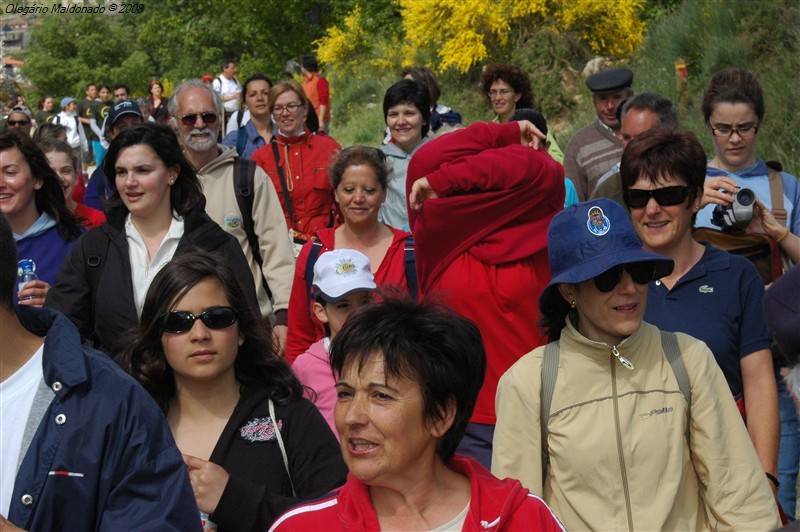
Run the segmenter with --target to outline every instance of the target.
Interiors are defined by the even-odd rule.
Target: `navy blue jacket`
[[[34,334],[44,337],[43,370],[45,384],[56,393],[31,442],[16,478],[8,519],[25,530],[200,530],[200,519],[186,469],[163,415],[151,397],[107,356],[81,345],[78,331],[66,317],[56,311],[19,306],[16,311],[21,323]],[[75,473],[79,475],[50,474],[57,471]]]

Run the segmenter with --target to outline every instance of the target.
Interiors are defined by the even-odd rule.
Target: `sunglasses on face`
[[[183,115],[181,119],[182,124],[186,126],[191,126],[195,124],[198,116],[200,116],[204,124],[208,125],[212,125],[216,123],[218,119],[217,114],[209,112],[204,112],[202,113],[195,113]]]
[[[6,124],[10,127],[24,126],[30,124],[30,122],[26,120],[17,120],[19,121],[12,120],[8,120],[7,119]]]
[[[177,333],[182,333],[191,329],[197,319],[201,320],[206,327],[210,329],[224,329],[234,324],[238,317],[236,310],[230,307],[215,307],[205,311],[198,316],[186,311],[174,311],[163,314],[160,318],[162,332]]]
[[[648,203],[650,198],[653,197],[660,206],[669,206],[681,204],[689,195],[692,189],[688,186],[670,186],[651,190],[635,189],[629,189],[624,192],[624,200],[629,208],[644,208]]]
[[[627,271],[635,283],[640,284],[646,284],[653,280],[655,273],[655,264],[648,262],[638,262],[618,265],[593,278],[595,286],[599,292],[606,293],[610,292],[616,288],[622,278],[623,271]]]

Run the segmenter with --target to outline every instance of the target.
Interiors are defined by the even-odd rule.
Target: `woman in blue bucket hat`
[[[500,380],[496,401],[498,420],[494,439],[493,474],[518,478],[530,491],[544,498],[568,529],[619,530],[705,530],[715,528],[767,530],[781,526],[773,496],[722,373],[705,344],[687,335],[666,333],[643,321],[649,282],[672,272],[673,260],[644,251],[626,211],[614,201],[603,198],[571,206],[554,217],[548,231],[549,260],[553,277],[539,299],[543,325],[551,343],[523,356]]]

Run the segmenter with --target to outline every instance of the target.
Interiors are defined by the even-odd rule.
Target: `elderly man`
[[[657,127],[665,127],[674,128],[678,126],[677,108],[671,100],[654,93],[641,93],[626,101],[621,110],[621,132],[624,149],[633,138],[644,132]],[[618,162],[611,169],[598,179],[595,189],[590,195],[590,199],[605,197],[612,199],[624,206],[622,187],[619,171],[620,163]]]
[[[283,214],[275,188],[266,173],[249,160],[239,158],[235,147],[217,144],[223,107],[219,94],[206,84],[197,79],[187,81],[178,87],[169,102],[171,123],[185,149],[186,158],[197,168],[207,201],[206,210],[210,217],[237,238],[250,264],[256,285],[262,315],[274,318],[274,331],[282,351],[285,345],[288,317],[287,311],[294,273],[294,260]]]
[[[622,102],[633,95],[632,85],[634,72],[625,68],[607,70],[593,75],[585,81],[592,94],[595,110],[598,119],[576,133],[570,140],[567,146],[564,158],[564,167],[565,175],[572,180],[581,201],[588,200],[599,178],[619,162],[623,147],[620,137],[620,122],[616,112]]]

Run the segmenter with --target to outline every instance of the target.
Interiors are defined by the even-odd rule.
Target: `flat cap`
[[[626,88],[631,87],[634,74],[630,69],[624,68],[615,68],[594,74],[588,77],[586,81],[587,87],[594,93],[605,93],[614,92]]]

